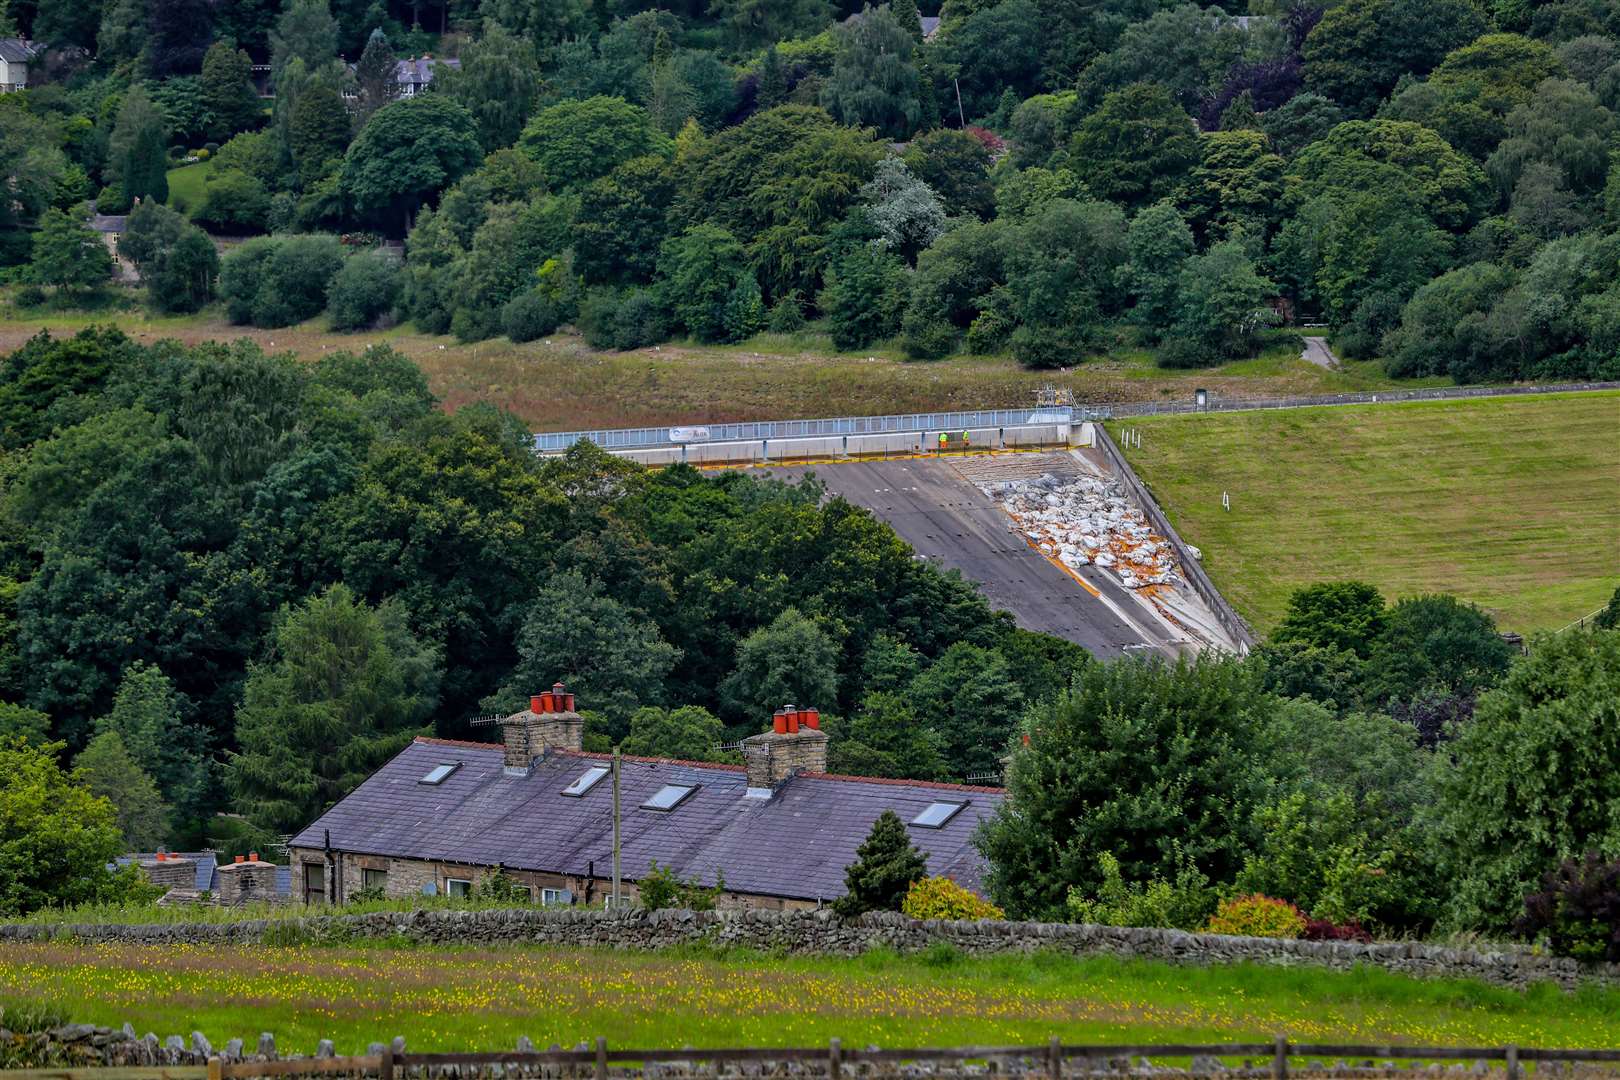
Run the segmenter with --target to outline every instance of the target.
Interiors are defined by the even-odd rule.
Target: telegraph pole
[[[621,897],[621,845],[620,824],[621,820],[620,803],[620,749],[615,745],[612,762],[613,802],[612,844],[612,892],[611,907],[616,910],[620,907]]]

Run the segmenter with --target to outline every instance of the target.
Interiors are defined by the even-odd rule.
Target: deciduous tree
[[[1620,756],[1620,632],[1575,630],[1536,639],[1527,658],[1516,663],[1500,686],[1480,697],[1473,719],[1450,745],[1452,762],[1439,770],[1438,847],[1451,887],[1444,916],[1454,928],[1506,929],[1547,867],[1590,850],[1620,851],[1620,827],[1606,809],[1620,799],[1620,773],[1612,765]]]

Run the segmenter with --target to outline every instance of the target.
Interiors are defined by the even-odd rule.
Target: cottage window
[[[388,878],[388,871],[383,869],[362,868],[362,887],[366,890],[376,890],[386,893]]]
[[[912,825],[922,828],[937,829],[941,828],[966,806],[967,802],[934,802],[911,821]]]
[[[641,804],[641,808],[660,811],[670,811],[677,807],[697,789],[697,785],[668,784],[662,787],[646,801]]]
[[[541,905],[565,905],[572,903],[572,895],[568,890],[552,888],[541,888]]]
[[[433,786],[441,784],[460,767],[461,762],[451,762],[449,763],[440,763],[431,770],[419,780],[420,784]]]
[[[577,778],[561,792],[562,796],[579,797],[584,795],[609,774],[610,769],[606,767],[596,766],[588,769]]]
[[[472,890],[472,881],[467,879],[446,878],[445,883],[445,892],[448,897],[466,897],[470,895]]]

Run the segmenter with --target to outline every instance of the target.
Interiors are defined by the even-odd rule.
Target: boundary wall
[[[1037,922],[913,920],[897,913],[872,912],[844,921],[828,910],[792,912],[753,910],[697,912],[681,910],[528,908],[480,911],[430,910],[149,925],[16,923],[0,925],[0,943],[76,940],[153,946],[342,943],[357,939],[397,937],[423,944],[493,945],[506,943],[625,949],[652,949],[697,944],[803,955],[857,955],[878,947],[908,953],[945,945],[971,955],[1016,954],[1044,951],[1077,956],[1108,955],[1198,965],[1244,962],[1286,966],[1309,965],[1344,971],[1363,965],[1417,977],[1462,977],[1515,988],[1548,980],[1570,990],[1589,982],[1620,987],[1620,964],[1589,964],[1520,950],[1454,949],[1414,942],[1372,943],[1235,937],[1170,930]]]

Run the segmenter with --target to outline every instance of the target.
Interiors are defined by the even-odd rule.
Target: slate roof
[[[0,39],[0,59],[8,63],[27,63],[37,58],[39,50],[37,43],[15,38]]]
[[[434,68],[439,63],[451,68],[459,68],[461,62],[456,59],[437,60],[430,57],[414,57],[397,61],[395,73],[396,81],[402,85],[425,86],[433,82]]]
[[[942,829],[909,828],[914,844],[928,855],[928,870],[982,893],[983,861],[969,841],[976,827],[1005,798],[1002,789],[812,774],[792,776],[769,799],[745,798],[746,775],[743,767],[626,757],[621,767],[622,873],[631,881],[644,875],[653,859],[687,879],[709,884],[722,872],[729,891],[829,902],[844,893],[844,870],[881,812],[891,808],[907,823],[935,801],[967,804]],[[593,862],[598,879],[611,876],[612,784],[606,777],[580,798],[559,794],[588,768],[609,761],[607,755],[553,751],[526,776],[505,776],[500,745],[419,738],[289,843],[295,848],[322,849],[329,829],[333,848],[346,852],[443,861],[584,876]],[[640,808],[663,784],[697,784],[697,790],[670,812]],[[441,785],[419,783],[436,764],[461,763]]]

